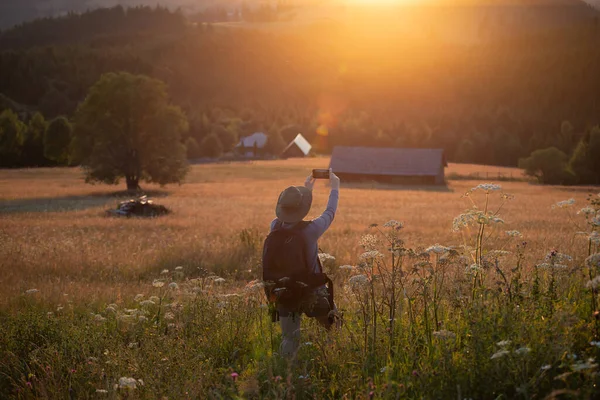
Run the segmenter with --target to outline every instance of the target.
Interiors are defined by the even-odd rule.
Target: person
[[[308,288],[300,293],[291,291],[292,298],[285,302],[280,298],[274,301],[282,332],[282,341],[280,349],[280,354],[287,357],[295,356],[299,347],[301,319],[303,313],[309,317],[315,318],[323,327],[330,330],[336,318],[336,309],[333,300],[333,285],[324,273],[318,255],[318,240],[332,224],[337,210],[339,195],[340,179],[330,170],[329,178],[330,190],[329,198],[325,211],[317,218],[310,221],[303,221],[308,214],[312,204],[312,190],[316,181],[312,175],[306,178],[304,186],[291,186],[285,189],[279,196],[276,207],[276,218],[270,223],[270,237],[275,232],[286,232],[291,234],[294,230],[301,237],[304,248],[303,255],[292,255],[290,251],[283,255],[275,256],[286,258],[281,268],[285,268],[285,264],[294,263],[290,258],[300,259],[304,258],[305,267],[309,276],[301,279],[310,283],[307,285],[301,282],[303,286]],[[268,237],[263,255],[263,275],[267,272],[265,266],[271,262],[266,262]],[[290,242],[289,238],[284,238],[285,242]],[[288,280],[288,276],[279,280]]]

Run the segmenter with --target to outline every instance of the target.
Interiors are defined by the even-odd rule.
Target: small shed
[[[312,148],[311,144],[305,139],[303,135],[299,133],[288,145],[281,153],[281,158],[305,157],[309,155]]]
[[[268,138],[266,134],[262,132],[257,132],[253,134],[242,138],[236,146],[235,150],[240,154],[246,157],[256,157],[263,153],[265,146],[267,142]]]
[[[445,181],[445,168],[447,164],[443,149],[380,148],[336,146],[333,151],[330,163],[331,170],[344,181],[373,181],[386,183],[443,185]]]

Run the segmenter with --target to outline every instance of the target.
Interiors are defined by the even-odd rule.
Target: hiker
[[[324,273],[318,255],[318,240],[330,226],[334,218],[338,203],[340,179],[329,169],[329,179],[331,189],[327,206],[322,215],[311,221],[303,221],[309,212],[312,202],[312,189],[316,180],[312,175],[306,178],[304,186],[292,186],[285,189],[278,198],[276,209],[276,218],[272,221],[269,235],[265,241],[263,253],[263,278],[267,295],[271,304],[273,323],[279,319],[282,331],[282,341],[280,354],[287,357],[294,357],[299,347],[300,337],[301,313],[314,318],[326,329],[330,329],[335,320],[335,306],[333,302],[333,283]]]

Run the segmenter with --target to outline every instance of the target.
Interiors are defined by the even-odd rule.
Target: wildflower
[[[599,268],[600,266],[600,253],[595,253],[586,258],[585,263],[587,267],[592,268]]]
[[[592,207],[586,206],[588,207],[584,207],[577,212],[578,215],[582,214],[587,217],[593,215],[595,216],[596,214],[596,210]]]
[[[167,269],[163,269],[165,270],[162,270],[160,274],[163,275],[165,275],[169,273],[169,270]]]
[[[555,250],[553,250],[546,255],[545,260],[547,262],[557,262],[561,263],[567,261],[572,261],[573,259],[572,257],[566,254],[560,253],[559,253]]]
[[[151,296],[149,299],[149,300],[155,302],[153,303],[158,303],[160,302],[160,298],[157,296]]]
[[[367,261],[374,260],[378,258],[383,258],[383,254],[378,251],[374,250],[363,253],[359,256],[359,260],[363,261]]]
[[[580,371],[597,368],[596,367],[599,365],[595,363],[595,359],[594,358],[590,358],[586,361],[580,360],[575,363],[571,365],[572,370],[577,372]]]
[[[118,388],[123,389],[133,390],[137,388],[137,381],[135,378],[125,377],[121,377],[118,384]]]
[[[39,290],[37,289],[30,289],[25,292],[25,293],[29,295],[35,294],[39,292]]]
[[[451,249],[450,248],[437,244],[434,245],[429,247],[424,251],[427,253],[443,254],[449,251]]]
[[[175,269],[175,271],[183,271],[183,266],[177,266]]]
[[[596,227],[600,227],[600,216],[595,216],[597,217],[592,218],[590,222],[591,225]]]
[[[221,277],[217,278],[213,281],[216,283],[224,283],[225,281],[225,279],[223,278],[219,278]]]
[[[600,341],[592,341],[591,340],[590,345],[597,347],[599,347],[600,349]]]
[[[47,317],[49,317],[49,318],[53,316],[55,314],[52,312],[47,312]]]
[[[167,312],[166,314],[165,312],[164,319],[167,320],[174,320],[175,318],[175,314],[171,312]]]
[[[433,336],[439,339],[444,340],[451,340],[456,338],[456,334],[450,331],[446,330],[439,330],[441,331],[436,331],[432,333]]]
[[[305,342],[304,345],[307,346],[311,346],[314,344],[311,342]]]
[[[480,184],[470,190],[469,192],[474,192],[478,190],[484,191],[484,192],[488,193],[492,191],[499,191],[501,190],[501,186],[497,184],[489,183],[483,183],[485,184]]]
[[[490,359],[495,359],[503,357],[509,354],[509,351],[505,350],[500,350],[492,355]]]
[[[351,277],[348,281],[349,285],[354,288],[363,286],[369,283],[369,278],[365,275],[356,275]]]
[[[230,375],[233,380],[236,381],[239,375],[237,372],[232,372],[231,375]]]
[[[103,389],[96,389],[96,393],[101,394],[107,394],[108,392],[107,390]]]
[[[137,319],[135,315],[120,315],[118,319],[122,322],[125,323],[132,323],[136,322]]]
[[[139,302],[144,298],[144,295],[142,294],[137,294],[134,299],[134,301]]]
[[[151,300],[147,300],[140,302],[140,306],[145,307],[149,307],[155,305],[155,302]]]
[[[510,230],[505,232],[507,236],[512,237],[523,237],[522,233],[517,230]]]
[[[483,270],[482,266],[476,263],[472,263],[474,264],[471,264],[465,268],[465,273],[468,274],[474,274],[479,272]]]
[[[499,258],[511,254],[511,252],[510,251],[500,250],[490,250],[486,255],[487,257],[494,258]]]
[[[589,289],[598,289],[596,288],[600,287],[600,275],[594,278],[586,283],[586,288]]]
[[[152,284],[154,288],[160,288],[164,286],[165,282],[158,280],[154,280]]]
[[[527,354],[532,350],[528,347],[520,347],[514,351],[516,355],[517,354],[520,355],[525,355]]]
[[[104,317],[100,314],[95,314],[94,319],[97,322],[102,322],[106,321],[106,318]]]
[[[371,234],[367,234],[362,236],[359,242],[359,245],[368,251],[373,250],[378,246],[379,242],[378,238],[375,235]]]
[[[131,348],[139,347],[139,343],[137,342],[131,342],[128,344],[128,348],[133,349]]]
[[[380,370],[381,373],[385,373],[387,369],[388,368],[384,366],[384,368],[383,366]]]
[[[553,210],[555,208],[567,208],[575,204],[575,200],[576,199],[572,198],[567,200],[557,202],[556,204],[552,206]]]
[[[252,291],[261,291],[264,287],[264,282],[263,282],[259,280],[256,280],[249,282],[246,286],[244,290],[247,291],[251,292]]]
[[[496,345],[502,348],[504,348],[510,345],[511,343],[511,341],[509,340],[503,340],[501,341],[496,343]]]
[[[138,322],[143,323],[148,321],[148,318],[145,316],[142,315],[138,317]]]
[[[177,283],[176,282],[172,282],[169,284],[169,288],[173,290],[177,290],[179,288]]]
[[[349,265],[343,265],[339,267],[339,269],[348,270],[352,270],[356,268],[355,266]]]
[[[536,266],[536,267],[541,268],[546,268],[550,269],[551,268],[560,269],[564,269],[568,268],[568,266],[564,264],[552,263],[542,263],[537,265]]]
[[[331,262],[335,261],[335,257],[327,253],[320,253],[319,252],[318,257],[322,264],[324,264],[327,262]]]
[[[551,365],[547,364],[545,365],[544,365],[540,368],[542,371],[546,371],[550,369],[551,369]]]
[[[112,305],[107,306],[105,311],[107,312],[111,312],[116,314],[117,313],[117,309],[116,309],[115,305],[110,304]]]
[[[64,308],[64,307],[60,305],[58,306],[57,307],[56,312],[61,312]]]
[[[394,228],[397,230],[398,230],[404,227],[403,223],[395,220],[391,220],[382,225],[385,227]]]

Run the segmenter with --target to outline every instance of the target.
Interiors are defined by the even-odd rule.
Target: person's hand
[[[316,181],[312,176],[312,174],[306,178],[304,185],[305,187],[312,191],[314,186],[315,181]]]
[[[331,169],[330,170],[330,185],[332,190],[339,190],[340,186],[340,180],[338,176],[333,173]]]

